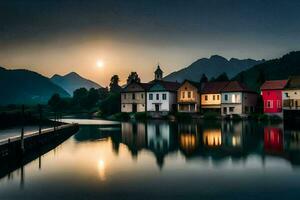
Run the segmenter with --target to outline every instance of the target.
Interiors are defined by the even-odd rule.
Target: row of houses
[[[186,80],[181,83],[165,81],[163,79],[163,72],[159,65],[154,74],[154,80],[148,83],[141,83],[133,82],[127,85],[121,92],[121,112],[145,112],[158,113],[162,114],[174,111],[192,113],[211,111],[219,112],[222,116],[233,115],[247,116],[251,113],[255,112],[259,95],[258,93],[247,88],[244,84],[237,81],[213,82],[207,82],[203,83]],[[300,78],[293,77],[287,80],[266,81],[261,88],[261,94],[263,101],[264,113],[271,114],[282,115],[283,109],[292,110],[298,109],[300,105]]]

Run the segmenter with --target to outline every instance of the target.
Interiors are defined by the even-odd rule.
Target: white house
[[[177,97],[177,89],[179,88],[180,84],[176,82],[170,82],[161,80],[162,78],[162,72],[159,66],[155,72],[155,80],[151,82],[151,86],[150,87],[147,91],[147,111],[154,112],[168,112],[172,111],[176,109]]]
[[[150,84],[144,83],[137,83],[133,82],[129,84],[121,91],[121,112],[128,112],[126,113],[135,112],[145,112],[146,110],[146,91]]]
[[[222,116],[230,115],[234,115],[234,114],[242,116],[245,116],[255,111],[255,109],[257,101],[257,93],[248,89],[246,86],[241,83],[237,81],[230,81],[221,91],[221,112]]]

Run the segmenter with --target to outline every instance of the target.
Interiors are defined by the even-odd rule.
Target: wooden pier
[[[32,153],[33,151],[37,151],[45,145],[48,145],[52,143],[57,143],[57,141],[64,141],[79,130],[79,124],[66,124],[68,125],[55,126],[51,128],[44,130],[40,130],[26,135],[22,134],[19,136],[11,137],[7,139],[0,140],[0,161],[13,159],[13,160],[21,158],[28,153]]]

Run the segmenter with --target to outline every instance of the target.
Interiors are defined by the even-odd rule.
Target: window
[[[234,107],[229,107],[229,112],[234,112]]]
[[[153,94],[149,94],[149,100],[153,100]]]
[[[228,96],[227,93],[224,97],[225,101],[228,101]]]
[[[125,104],[123,104],[123,108],[125,108]]]
[[[218,94],[217,96],[217,100],[221,99],[220,98]]]
[[[208,96],[206,94],[205,96],[205,100],[207,101],[208,100]]]
[[[132,94],[132,99],[135,100],[135,93]]]
[[[182,96],[183,100],[185,97],[185,93],[186,92],[182,91]]]
[[[162,96],[162,99],[165,100],[166,100],[166,97],[167,99],[165,92]]]
[[[159,100],[159,94],[156,94],[156,100]]]
[[[141,99],[145,98],[144,97],[143,92],[141,95]]]
[[[232,103],[235,103],[236,101],[236,95],[234,93],[232,96]]]
[[[227,108],[225,106],[223,109],[223,113],[226,114],[227,114]]]
[[[192,92],[188,91],[188,98],[191,98],[191,93]]]
[[[267,108],[273,108],[273,101],[269,100],[267,102]]]
[[[277,100],[277,108],[280,109],[281,109],[281,101],[279,100]]]
[[[145,104],[142,104],[142,107],[145,107]]]
[[[289,97],[289,95],[286,91],[285,96],[288,97]]]
[[[215,95],[213,95],[213,100],[215,100]]]

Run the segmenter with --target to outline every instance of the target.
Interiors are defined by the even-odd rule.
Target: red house
[[[287,80],[275,80],[271,81],[266,81],[261,87],[261,92],[263,100],[264,109],[264,113],[267,114],[274,114],[281,115],[282,113],[282,92],[287,83]]]

